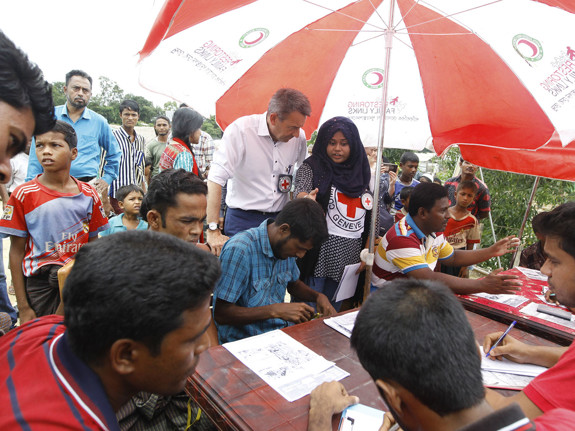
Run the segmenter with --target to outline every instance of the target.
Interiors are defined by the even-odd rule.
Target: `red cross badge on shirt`
[[[278,191],[282,193],[286,193],[290,191],[291,190],[292,180],[292,175],[279,175],[278,180]]]
[[[369,191],[368,193],[367,191],[363,193],[361,197],[361,201],[363,208],[369,211],[373,208],[373,196]]]
[[[345,205],[347,207],[346,216],[349,218],[356,219],[356,209],[362,209],[362,203],[360,198],[352,198],[347,196],[340,192],[337,192],[337,199],[338,203]]]

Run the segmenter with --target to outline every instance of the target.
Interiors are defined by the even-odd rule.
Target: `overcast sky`
[[[99,91],[96,79],[100,76],[105,76],[117,82],[124,91],[144,96],[160,106],[169,99],[146,90],[138,85],[137,54],[142,47],[164,0],[0,0],[0,28],[12,41],[26,52],[31,60],[40,66],[49,82],[64,81],[65,75],[70,69],[83,69],[95,79],[94,92]]]

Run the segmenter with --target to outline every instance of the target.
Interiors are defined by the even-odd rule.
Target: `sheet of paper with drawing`
[[[360,268],[360,263],[345,266],[338,288],[335,293],[332,299],[337,302],[342,301],[351,297],[355,294],[355,292],[358,280],[359,274],[356,274],[356,271]]]
[[[340,380],[350,375],[333,363],[320,356],[280,330],[276,330],[245,339],[223,344],[225,348],[287,400],[292,402],[308,394],[320,384],[326,381]]]
[[[529,300],[528,298],[519,295],[511,294],[499,294],[499,295],[483,293],[477,293],[472,296],[476,296],[480,297],[516,308],[520,306]]]

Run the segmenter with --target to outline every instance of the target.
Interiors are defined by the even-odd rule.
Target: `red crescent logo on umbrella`
[[[512,43],[514,48],[519,55],[526,60],[532,62],[539,61],[543,56],[543,49],[541,43],[537,40],[527,35],[523,34],[517,34],[513,39]]]
[[[240,47],[245,48],[250,48],[255,46],[259,44],[265,40],[269,35],[269,30],[265,28],[255,28],[250,30],[243,34],[239,41]]]
[[[383,87],[383,81],[384,73],[383,69],[377,68],[372,68],[364,72],[362,77],[362,81],[365,86],[372,89],[377,89]]]

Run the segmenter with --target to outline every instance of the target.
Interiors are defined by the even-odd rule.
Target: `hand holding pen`
[[[499,338],[489,349],[484,357],[488,358],[493,350],[494,349],[500,344],[507,335],[512,328],[514,327],[517,322],[513,321],[507,329]]]

